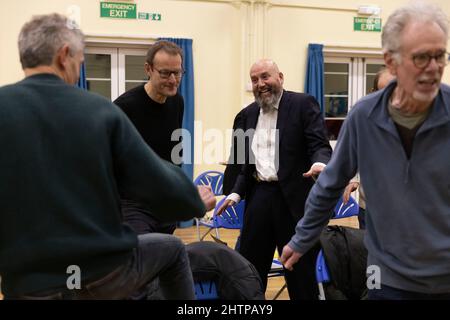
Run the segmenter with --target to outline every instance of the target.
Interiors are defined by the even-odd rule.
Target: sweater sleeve
[[[206,210],[197,189],[180,168],[158,157],[154,151],[145,143],[133,125],[123,113],[118,112],[113,122],[111,139],[113,156],[115,163],[115,173],[119,191],[122,197],[133,199],[147,207],[150,212],[162,221],[180,221],[203,216]]]
[[[355,118],[349,115],[345,121],[341,130],[336,148],[329,163],[320,174],[307,199],[305,206],[305,215],[298,223],[296,227],[296,233],[288,244],[292,249],[303,254],[307,252],[319,239],[322,230],[328,223],[333,213],[334,208],[349,181],[355,174],[357,170],[356,133],[351,126]]]

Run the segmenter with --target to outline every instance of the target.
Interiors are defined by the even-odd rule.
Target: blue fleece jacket
[[[380,267],[381,283],[399,289],[427,293],[443,293],[450,292],[450,87],[441,84],[440,92],[433,103],[431,112],[415,136],[411,157],[407,158],[395,125],[388,113],[387,106],[389,98],[396,85],[395,81],[383,90],[369,95],[360,100],[352,109],[344,124],[331,160],[312,189],[306,203],[304,218],[298,223],[295,234],[289,243],[290,247],[299,252],[305,253],[318,238],[322,229],[328,222],[333,208],[349,180],[359,171],[366,193],[368,214],[366,218],[367,229],[364,243],[369,251],[368,264]]]

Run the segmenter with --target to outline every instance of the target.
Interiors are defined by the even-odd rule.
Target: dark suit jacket
[[[304,203],[313,184],[312,178],[304,178],[302,174],[308,171],[313,163],[317,162],[328,163],[331,156],[332,150],[328,140],[323,116],[315,98],[306,94],[284,91],[280,102],[276,127],[279,131],[279,142],[277,149],[279,167],[277,173],[281,189],[293,217],[297,221],[304,215]],[[238,177],[232,191],[245,198],[247,202],[251,201],[252,190],[255,184],[256,169],[254,161],[250,161],[253,156],[251,152],[251,143],[253,136],[249,134],[249,138],[245,140],[246,160]],[[255,129],[260,111],[259,106],[254,102],[242,111],[242,124],[244,130]]]
[[[227,195],[230,194],[235,184],[237,178],[242,168],[243,163],[241,162],[238,156],[238,147],[239,141],[233,133],[232,140],[232,144],[229,158],[224,172],[223,185],[223,194]],[[244,125],[244,112],[249,107],[246,107],[237,114],[234,120],[233,127],[233,132],[235,133],[237,129],[243,129]]]

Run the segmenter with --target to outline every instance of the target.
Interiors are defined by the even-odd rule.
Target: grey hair
[[[430,22],[435,22],[442,29],[447,39],[448,33],[448,17],[440,7],[435,4],[425,1],[414,1],[394,11],[389,17],[383,29],[382,36],[382,47],[384,53],[391,52],[395,54],[399,52],[401,48],[401,44],[399,40],[403,31],[410,21]]]
[[[54,14],[34,16],[31,20],[23,26],[19,35],[18,45],[19,49],[20,60],[23,68],[32,68],[43,65],[50,66],[58,50],[67,44],[69,46],[70,54],[73,55],[84,49],[84,35],[74,22],[62,15],[54,13]]]

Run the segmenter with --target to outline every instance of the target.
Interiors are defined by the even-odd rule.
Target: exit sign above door
[[[381,32],[381,18],[365,17],[354,17],[354,31],[358,31],[377,32]]]
[[[121,3],[113,2],[100,2],[100,17],[112,18],[127,19],[136,19],[137,14],[136,13],[136,4]]]

